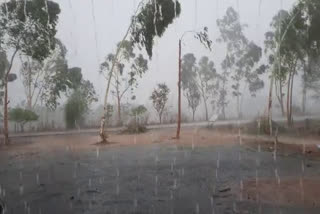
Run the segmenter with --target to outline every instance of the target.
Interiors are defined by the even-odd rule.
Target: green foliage
[[[65,119],[68,130],[76,127],[76,125],[80,125],[83,121],[84,118],[83,117],[86,112],[87,112],[88,108],[87,103],[85,99],[84,100],[80,91],[75,91],[68,99],[66,104],[65,107]]]
[[[45,59],[55,47],[55,41],[56,27],[60,10],[59,5],[53,1],[41,0],[30,0],[26,1],[22,0],[10,0],[9,2],[5,2],[0,5],[0,48],[11,49],[14,51],[20,51],[26,55],[30,56],[34,59],[41,61]]]
[[[233,81],[232,88],[233,89],[232,94],[236,97],[241,96],[240,87],[241,81],[245,79],[249,84],[250,92],[254,95],[257,90],[262,88],[263,86],[262,80],[260,80],[257,71],[259,70],[254,70],[255,65],[258,63],[262,55],[262,49],[253,42],[249,42],[245,36],[242,30],[247,26],[240,23],[239,15],[231,6],[227,10],[226,15],[221,19],[217,20],[217,24],[219,28],[221,36],[217,41],[226,43],[227,49],[227,54],[225,58],[222,63],[222,67],[225,72],[231,71],[231,77]],[[227,75],[223,75],[226,77]]]
[[[170,90],[166,84],[164,83],[162,83],[157,85],[157,89],[156,90],[155,88],[150,97],[151,102],[152,100],[153,105],[159,116],[160,124],[162,121],[162,115],[165,108],[165,106],[168,100],[168,96],[170,92]]]
[[[90,106],[93,102],[97,102],[97,98],[95,90],[93,85],[90,81],[81,79],[79,85],[77,85],[74,89],[70,97],[69,97],[65,106],[65,120],[67,127],[68,128],[73,129],[71,128],[75,128],[76,125],[81,125],[84,121],[84,117],[85,113],[87,113],[90,107]]]
[[[179,2],[174,0],[155,0],[153,1],[147,1],[142,7],[141,11],[133,18],[134,26],[131,33],[132,37],[132,41],[140,47],[144,47],[146,50],[149,57],[152,58],[152,52],[154,41],[155,36],[161,37],[167,28],[173,21],[177,17],[181,14],[181,6]]]
[[[132,110],[132,115],[135,116],[139,116],[147,112],[147,108],[143,105],[139,105],[139,106],[132,109],[131,112]]]
[[[11,120],[24,125],[25,124],[29,122],[38,120],[38,116],[39,117],[37,114],[30,110],[24,109],[17,107],[18,108],[14,108],[9,111],[9,120]]]

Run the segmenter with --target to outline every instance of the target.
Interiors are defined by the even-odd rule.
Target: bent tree
[[[132,18],[128,28],[126,32],[117,49],[112,62],[109,74],[107,84],[104,101],[104,113],[101,119],[100,130],[99,135],[100,133],[101,142],[107,142],[107,137],[105,123],[106,123],[105,119],[107,114],[108,108],[108,99],[111,81],[114,72],[118,63],[120,52],[124,42],[130,38],[134,45],[145,49],[149,57],[152,58],[152,52],[154,41],[155,36],[161,37],[164,33],[168,26],[172,23],[175,18],[179,16],[181,11],[181,7],[180,3],[176,0],[157,0],[155,1],[141,0]]]
[[[26,1],[22,0],[10,0],[12,1],[2,3],[0,6],[0,50],[12,54],[10,58],[9,63],[6,69],[4,80],[4,120],[4,140],[5,144],[9,144],[8,117],[8,106],[9,102],[8,97],[8,85],[9,77],[16,56],[18,52],[31,57],[40,61],[45,59],[55,47],[55,41],[54,37],[56,33],[56,27],[60,11],[59,4],[52,1],[44,0],[30,0]]]
[[[108,81],[108,78],[112,78],[111,82],[112,92],[117,101],[118,113],[118,125],[122,125],[121,114],[121,102],[122,100],[129,90],[133,91],[134,87],[137,87],[138,83],[138,77],[142,77],[143,74],[147,71],[148,67],[148,61],[144,58],[142,54],[135,54],[134,49],[133,42],[126,40],[122,42],[122,47],[120,48],[120,52],[118,56],[117,65],[115,68],[112,76],[108,73],[111,72],[110,68],[115,56],[113,54],[109,54],[101,65],[100,68],[100,73],[103,73]],[[120,43],[117,45],[120,46]]]

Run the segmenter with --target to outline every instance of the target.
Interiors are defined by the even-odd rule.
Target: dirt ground
[[[16,139],[10,147],[0,147],[0,197],[5,205],[6,213],[119,213],[291,213],[320,213],[320,150],[314,145],[313,140],[279,138],[277,142],[264,136],[242,135],[237,132],[216,130],[195,127],[182,129],[180,140],[174,139],[176,129],[154,129],[142,134],[122,135],[112,132],[109,138],[110,144],[106,145],[95,144],[100,140],[97,136],[85,135],[78,135]]]

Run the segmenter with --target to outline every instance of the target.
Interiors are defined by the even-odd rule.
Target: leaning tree
[[[152,53],[154,42],[154,37],[161,37],[164,33],[168,26],[172,23],[175,18],[179,16],[181,11],[181,7],[180,3],[176,0],[159,0],[153,1],[145,0],[141,0],[135,12],[132,17],[128,28],[123,38],[118,46],[113,58],[110,68],[105,95],[104,102],[104,113],[101,119],[100,132],[101,142],[107,142],[107,137],[105,123],[105,118],[107,113],[108,99],[112,76],[115,71],[118,64],[119,56],[123,45],[126,40],[131,39],[134,45],[145,49],[147,53],[150,58],[152,57]]]
[[[8,81],[13,65],[15,58],[18,52],[31,57],[40,61],[44,60],[50,53],[50,51],[54,49],[55,43],[56,26],[58,21],[58,16],[60,12],[59,4],[52,1],[44,0],[10,0],[9,2],[5,2],[0,5],[0,50],[8,53],[12,53],[5,73],[4,82],[4,140],[5,144],[9,144],[8,117]]]
[[[142,75],[146,72],[148,68],[148,62],[141,53],[139,54],[135,53],[133,41],[126,40],[122,42],[122,46],[120,49],[118,56],[117,64],[112,76],[110,76],[111,69],[111,65],[114,59],[115,55],[109,53],[105,60],[100,67],[100,72],[107,78],[105,79],[111,78],[111,85],[112,91],[111,89],[112,95],[116,98],[118,111],[118,125],[122,125],[121,114],[121,104],[122,100],[131,88],[131,93],[138,84],[138,78],[143,76]],[[120,43],[117,45],[120,46]]]

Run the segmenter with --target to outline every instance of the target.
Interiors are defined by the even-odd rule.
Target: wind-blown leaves
[[[181,11],[181,6],[178,1],[168,0],[156,0],[154,1],[149,1],[143,5],[141,10],[133,19],[134,23],[134,27],[131,33],[132,41],[140,47],[144,47],[149,57],[152,58],[152,51],[154,43],[154,39],[156,36],[161,37],[165,31],[175,18],[179,16]]]

